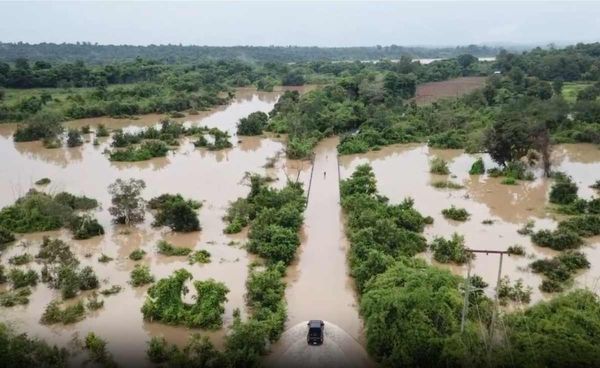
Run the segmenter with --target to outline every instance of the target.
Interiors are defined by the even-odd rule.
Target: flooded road
[[[338,138],[329,138],[320,142],[315,150],[314,165],[309,198],[306,210],[302,243],[295,261],[288,269],[286,280],[287,284],[286,295],[288,314],[285,333],[272,349],[272,356],[267,358],[267,363],[272,366],[315,367],[336,365],[361,367],[369,365],[368,356],[358,341],[363,341],[362,323],[358,313],[356,294],[353,280],[350,276],[347,261],[348,242],[345,236],[341,207],[339,201],[337,149]],[[316,347],[306,345],[306,321],[312,319],[327,320],[325,330],[332,331],[330,337],[326,336],[324,345]],[[345,364],[345,360],[337,358],[345,356],[351,358],[352,365]]]
[[[66,326],[43,326],[38,323],[47,303],[60,297],[60,292],[41,284],[34,288],[28,306],[1,309],[0,321],[9,322],[18,332],[26,332],[56,344],[69,345],[74,336],[84,337],[90,331],[107,340],[109,350],[120,364],[145,360],[146,342],[153,336],[164,336],[172,343],[184,344],[192,332],[206,333],[217,346],[221,346],[226,328],[215,331],[204,331],[144,322],[140,311],[148,287],[134,288],[128,284],[130,272],[136,263],[147,264],[157,280],[180,268],[188,269],[196,280],[214,279],[223,282],[230,289],[225,306],[224,326],[230,325],[234,309],[238,308],[245,314],[245,285],[248,265],[253,259],[240,244],[245,240],[244,235],[223,235],[224,224],[222,219],[229,202],[247,194],[249,189],[241,182],[246,171],[260,173],[279,179],[274,185],[285,185],[286,176],[299,176],[299,180],[307,181],[310,164],[285,160],[281,152],[284,147],[282,139],[262,137],[232,137],[233,148],[215,152],[195,148],[189,139],[183,139],[179,147],[165,157],[137,163],[111,163],[102,152],[109,147],[109,138],[101,138],[99,147],[89,142],[78,148],[44,149],[40,142],[14,144],[11,137],[14,126],[0,125],[0,207],[6,206],[35,186],[34,181],[47,176],[52,182],[42,190],[52,193],[65,191],[98,199],[102,208],[93,212],[106,231],[106,235],[83,241],[72,240],[69,231],[30,234],[21,237],[30,243],[29,247],[11,246],[1,255],[0,262],[6,265],[10,257],[27,252],[35,256],[43,235],[60,237],[72,245],[72,250],[84,265],[93,266],[100,280],[102,290],[116,284],[124,288],[119,294],[104,298],[105,307],[91,314],[81,322]],[[108,210],[110,198],[106,187],[118,178],[142,178],[147,186],[142,195],[147,199],[165,193],[176,193],[203,202],[199,214],[202,231],[182,234],[151,227],[153,216],[147,213],[145,222],[131,229],[113,225]],[[230,105],[179,120],[201,125],[216,126],[233,134],[238,120],[253,111],[270,111],[280,94],[240,90]],[[211,254],[212,263],[189,265],[186,257],[168,257],[156,254],[156,243],[163,238],[177,246],[208,250]],[[106,118],[86,119],[66,123],[73,126],[105,124],[109,128],[125,127],[134,128],[156,124],[162,116],[150,115],[132,121]],[[147,255],[142,261],[134,262],[127,257],[137,248],[146,250]],[[115,259],[111,263],[99,263],[97,259],[103,253]],[[278,156],[274,168],[263,168],[268,159]],[[31,263],[20,268],[42,269],[39,264]],[[86,140],[94,140],[91,134]]]
[[[533,245],[528,236],[516,232],[530,220],[534,220],[536,229],[555,228],[560,217],[547,208],[547,196],[552,182],[542,177],[541,169],[535,169],[536,180],[529,182],[523,181],[514,186],[500,184],[502,178],[492,178],[485,175],[472,177],[468,174],[471,164],[480,156],[467,154],[460,150],[441,150],[431,149],[424,145],[395,145],[365,154],[340,157],[342,179],[348,177],[359,164],[369,162],[372,166],[377,178],[379,191],[395,204],[407,197],[412,197],[419,212],[434,217],[434,224],[425,228],[425,235],[429,241],[438,236],[450,237],[453,231],[465,236],[466,247],[477,249],[506,250],[509,246],[517,244],[525,247],[528,257],[511,256],[504,258],[503,275],[509,275],[512,281],[522,277],[525,284],[533,287],[532,302],[552,295],[543,294],[538,288],[542,279],[526,269],[533,259],[554,256],[557,252]],[[594,190],[588,187],[600,177],[600,150],[594,145],[579,144],[575,145],[562,145],[555,147],[553,155],[553,170],[559,170],[571,175],[580,188],[579,195],[587,200],[594,195]],[[581,248],[592,264],[592,268],[576,277],[575,286],[597,288],[600,277],[600,238],[586,238],[586,246]],[[472,265],[472,272],[481,276],[490,286],[487,291],[489,295],[493,295],[498,267],[498,256],[478,254]],[[441,215],[441,210],[452,205],[466,209],[472,215],[467,222],[458,222],[446,219]],[[429,162],[434,155],[448,161],[451,176],[429,174]],[[433,188],[431,181],[448,180],[464,185],[464,189],[454,190]],[[438,265],[461,275],[466,275],[466,266]],[[487,169],[494,166],[488,155],[482,155]],[[481,224],[485,220],[493,220],[493,225]],[[431,259],[431,254],[422,254],[426,259]]]

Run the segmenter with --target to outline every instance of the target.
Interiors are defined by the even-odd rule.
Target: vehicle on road
[[[324,339],[324,322],[321,320],[311,320],[306,324],[308,325],[307,342],[310,345],[319,345],[323,343]]]

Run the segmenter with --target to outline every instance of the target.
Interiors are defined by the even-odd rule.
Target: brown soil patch
[[[413,100],[419,105],[427,104],[445,98],[457,97],[466,94],[482,87],[485,83],[486,77],[462,77],[445,81],[425,83],[417,86],[416,95]]]

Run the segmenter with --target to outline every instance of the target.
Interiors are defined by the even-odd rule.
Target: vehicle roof
[[[323,321],[321,320],[310,320],[308,324],[309,324],[310,327],[318,327],[320,328]]]

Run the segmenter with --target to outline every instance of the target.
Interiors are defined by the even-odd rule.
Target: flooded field
[[[14,144],[12,140],[13,125],[0,125],[0,154],[3,159],[0,169],[0,207],[6,206],[35,186],[34,182],[46,176],[53,181],[42,190],[52,193],[65,191],[98,199],[102,208],[94,213],[106,231],[106,235],[83,241],[72,240],[69,231],[29,234],[20,238],[28,246],[12,245],[1,255],[0,261],[5,265],[10,257],[26,252],[36,255],[42,236],[60,237],[69,243],[82,264],[92,266],[100,278],[102,290],[116,284],[124,288],[119,294],[104,298],[104,308],[90,314],[81,322],[66,326],[43,326],[38,323],[47,304],[60,296],[60,292],[41,284],[34,288],[29,305],[2,309],[0,320],[9,323],[18,331],[35,335],[55,344],[69,346],[75,336],[84,337],[90,330],[105,339],[116,361],[124,364],[145,359],[146,342],[153,336],[165,336],[169,342],[183,344],[193,332],[206,333],[217,346],[221,346],[226,329],[210,332],[145,322],[140,311],[148,287],[135,288],[128,284],[129,274],[135,263],[147,263],[157,280],[171,274],[174,270],[185,268],[193,274],[195,280],[215,279],[224,283],[230,289],[225,307],[224,326],[230,325],[234,308],[245,312],[244,294],[248,266],[252,258],[240,244],[244,239],[243,233],[233,236],[224,235],[222,217],[229,202],[247,194],[248,188],[242,182],[245,172],[263,173],[278,179],[274,185],[285,185],[286,175],[307,182],[311,163],[286,161],[281,153],[284,146],[281,139],[265,137],[233,137],[234,148],[215,152],[195,148],[189,139],[184,139],[176,151],[168,153],[168,157],[133,163],[110,162],[103,152],[109,146],[110,138],[101,138],[98,146],[91,145],[92,135],[85,138],[89,141],[77,148],[44,149],[40,142]],[[165,193],[176,193],[203,202],[199,215],[202,231],[182,234],[151,227],[152,216],[147,214],[145,223],[130,229],[112,224],[108,209],[111,200],[106,188],[118,178],[138,178],[147,182],[143,197],[147,199]],[[234,133],[237,121],[252,112],[271,110],[280,93],[258,93],[252,90],[240,90],[231,104],[203,113],[176,120],[217,127]],[[186,257],[168,257],[157,254],[155,244],[163,238],[177,246],[208,250],[211,254],[212,263],[189,265]],[[134,120],[122,120],[106,118],[85,119],[67,123],[68,126],[96,125],[101,122],[111,129],[120,127],[131,129],[156,124],[162,116],[150,115]],[[134,262],[127,257],[137,248],[144,249],[148,254],[141,262]],[[102,254],[115,258],[111,263],[100,263],[97,258]],[[268,158],[278,157],[273,168],[263,168]],[[40,270],[40,265],[31,262],[27,267]]]
[[[560,217],[547,208],[547,194],[551,185],[549,180],[542,178],[541,170],[535,170],[536,180],[529,182],[520,182],[515,186],[499,184],[502,179],[485,176],[470,176],[468,172],[471,165],[479,156],[466,154],[461,150],[443,150],[431,149],[424,145],[396,145],[365,154],[340,157],[341,178],[349,177],[358,164],[370,162],[378,179],[378,188],[382,194],[388,196],[394,204],[409,196],[414,199],[416,208],[424,214],[434,217],[434,224],[426,227],[425,234],[429,241],[438,236],[448,237],[454,232],[464,235],[466,246],[473,249],[506,250],[509,246],[517,244],[524,246],[528,255],[524,257],[513,256],[504,258],[503,275],[508,275],[514,281],[520,278],[533,289],[532,302],[547,297],[538,288],[542,278],[527,270],[527,265],[535,259],[553,256],[558,252],[533,245],[528,236],[516,232],[530,220],[535,220],[535,229],[555,228]],[[579,196],[588,199],[594,195],[594,190],[588,187],[600,178],[600,151],[596,145],[577,144],[573,145],[562,145],[555,147],[553,155],[553,169],[563,171],[572,176],[579,187]],[[598,290],[600,275],[600,237],[586,239],[586,245],[581,248],[593,266],[576,277],[575,286],[588,287]],[[472,272],[481,276],[491,286],[487,288],[488,295],[493,296],[498,269],[498,255],[478,254],[472,265]],[[444,219],[440,211],[452,205],[466,209],[472,215],[466,223]],[[429,174],[429,161],[434,155],[448,160],[451,176]],[[464,189],[455,190],[434,188],[430,182],[446,178],[463,185]],[[467,266],[438,265],[450,269],[457,274],[466,275]],[[492,167],[493,163],[488,155],[482,155],[487,168]],[[485,220],[493,220],[493,225],[481,224]],[[431,259],[431,255],[423,254],[426,258]]]

